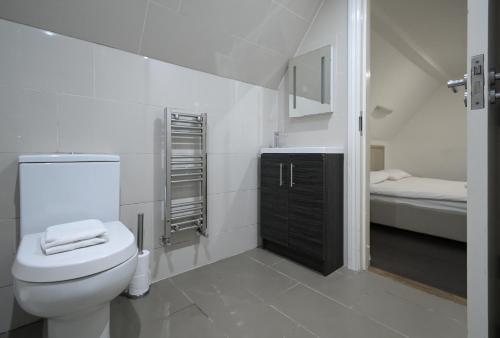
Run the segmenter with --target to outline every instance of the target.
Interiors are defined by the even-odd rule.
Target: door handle
[[[295,183],[294,184],[293,172],[294,164],[292,163],[290,163],[290,188],[294,188],[293,187]]]
[[[449,88],[455,93],[457,93],[458,92],[457,87],[459,87],[464,86],[466,90],[467,88],[467,74],[464,74],[464,78],[463,79],[453,80],[449,80],[447,83],[448,88]]]
[[[449,80],[447,83],[448,88],[449,88],[454,92],[452,93],[456,93],[458,92],[457,88],[462,86],[465,88],[464,97],[464,104],[467,108],[467,99],[468,95],[467,88],[467,84],[468,74],[464,74],[464,78],[463,79],[453,80]]]
[[[283,163],[280,163],[280,168],[279,181],[279,185],[280,187],[283,186]]]

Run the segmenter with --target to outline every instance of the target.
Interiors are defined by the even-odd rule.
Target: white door
[[[468,0],[468,88],[467,131],[468,147],[467,151],[468,183],[468,213],[467,224],[468,252],[467,256],[468,288],[468,338],[487,338],[500,337],[499,316],[500,301],[498,296],[499,284],[499,260],[500,206],[499,202],[500,184],[500,133],[500,100],[490,102],[490,89],[494,89],[496,80],[490,85],[489,75],[495,68],[500,71],[499,51],[500,21],[498,0]],[[484,66],[480,67],[481,56],[484,56]],[[495,85],[500,91],[500,84]],[[484,97],[484,105],[480,101]]]

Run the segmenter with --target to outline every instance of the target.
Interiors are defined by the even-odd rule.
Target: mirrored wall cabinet
[[[332,47],[329,45],[298,56],[290,60],[288,69],[289,89],[289,117],[298,117],[316,114],[331,113],[333,109],[331,90],[333,77],[332,74],[333,67],[332,62]]]

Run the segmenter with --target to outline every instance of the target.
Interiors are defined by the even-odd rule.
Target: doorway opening
[[[369,232],[370,268],[433,293],[465,304],[467,295],[467,166],[466,110],[463,100],[464,91],[461,87],[454,92],[447,87],[447,80],[463,78],[467,57],[467,0],[433,0],[413,1],[385,0],[371,2],[370,55],[370,90],[367,107],[368,150],[370,154],[370,162],[366,167],[370,171],[369,194]]]

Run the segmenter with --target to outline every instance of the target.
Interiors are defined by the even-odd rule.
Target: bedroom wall
[[[152,251],[152,272],[154,282],[253,248],[257,245],[258,185],[258,152],[265,139],[272,139],[272,133],[263,133],[263,116],[276,116],[278,91],[224,78],[22,25],[0,19],[0,301],[0,333],[34,320],[17,306],[13,296],[11,266],[16,252],[19,215],[18,168],[17,159],[20,154],[66,152],[114,153],[121,155],[121,187],[120,220],[132,229],[136,228],[137,212],[145,213],[145,247]],[[164,106],[207,112],[208,116],[208,148],[209,238],[189,237],[166,249],[159,246],[159,236],[163,233],[162,202],[164,189],[161,130]]]
[[[412,117],[389,142],[390,162],[391,167],[403,169],[417,176],[466,181],[466,140],[466,113],[463,103],[463,90],[454,95],[445,85],[441,85],[434,95],[429,98],[420,110],[414,113]]]
[[[463,103],[463,89],[454,95],[446,86],[444,80],[434,77],[395,47],[393,43],[377,32],[372,31],[371,78],[369,116],[369,130],[372,144],[383,144],[386,148],[385,160],[386,168],[401,168],[417,176],[457,180],[466,180],[466,118]],[[393,112],[382,118],[374,113],[375,106],[381,106]]]

